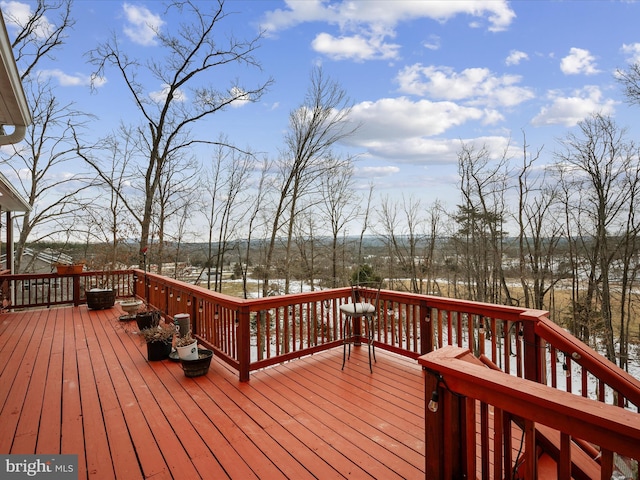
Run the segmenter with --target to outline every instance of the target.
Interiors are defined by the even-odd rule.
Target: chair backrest
[[[355,303],[369,303],[375,306],[377,311],[381,286],[382,281],[362,281],[357,283],[353,283],[351,286],[351,291],[352,301]]]

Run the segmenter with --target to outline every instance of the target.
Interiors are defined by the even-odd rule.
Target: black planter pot
[[[90,309],[105,309],[113,307],[115,303],[116,294],[116,290],[112,289],[93,289],[86,292],[87,307]]]
[[[180,359],[181,365],[184,371],[186,377],[194,377],[206,375],[209,369],[213,355],[213,350],[198,349],[199,357],[197,360],[188,360]]]
[[[160,318],[155,312],[144,312],[136,314],[136,320],[139,330],[147,328],[154,327],[158,326]]]
[[[147,356],[149,361],[158,361],[163,360],[168,358],[171,352],[172,346],[170,342],[160,341],[147,342]]]

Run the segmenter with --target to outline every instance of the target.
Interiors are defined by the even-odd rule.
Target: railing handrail
[[[563,329],[547,318],[540,318],[535,325],[535,332],[543,339],[569,353],[574,361],[585,367],[599,379],[623,395],[635,405],[640,406],[640,381],[607,359],[590,347],[571,335],[567,335]]]
[[[440,385],[451,393],[483,402],[527,420],[542,424],[564,433],[590,442],[607,450],[636,459],[640,458],[640,449],[638,442],[640,435],[640,415],[619,408],[566,392],[522,378],[514,377],[503,372],[490,369],[469,359],[470,351],[465,348],[448,346],[420,357],[419,362],[429,373],[441,376]]]

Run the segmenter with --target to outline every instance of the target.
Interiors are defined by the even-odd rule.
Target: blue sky
[[[532,150],[543,148],[543,161],[551,161],[559,138],[564,137],[583,119],[595,111],[613,116],[620,126],[628,127],[632,138],[638,134],[636,123],[640,109],[626,104],[614,72],[640,59],[640,4],[632,1],[462,1],[401,0],[375,1],[304,1],[229,0],[225,10],[233,12],[223,25],[225,32],[249,39],[262,27],[266,33],[256,54],[264,70],[240,69],[231,73],[250,86],[272,77],[276,82],[257,104],[245,104],[219,113],[198,127],[213,139],[225,133],[233,143],[274,157],[282,147],[289,113],[302,102],[313,66],[321,65],[325,73],[341,84],[353,102],[352,120],[363,123],[359,131],[339,148],[358,157],[356,172],[358,185],[364,189],[372,181],[379,195],[413,194],[427,205],[438,199],[452,206],[458,200],[456,155],[462,141],[485,145],[498,156],[509,143],[515,158],[522,152],[523,131]],[[42,70],[60,85],[59,97],[77,102],[75,107],[98,117],[92,123],[93,135],[106,134],[133,116],[129,97],[116,73],[108,71],[95,94],[89,91],[91,68],[83,54],[115,33],[132,57],[158,53],[149,24],[165,29],[175,27],[180,18],[166,18],[161,2],[76,1],[72,10],[76,24],[62,52]],[[5,13],[28,9],[29,2],[0,2]]]

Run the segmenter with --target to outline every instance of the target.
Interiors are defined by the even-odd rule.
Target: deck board
[[[91,312],[84,306],[5,313],[0,316],[0,453],[79,453],[79,478],[103,479],[284,478],[300,479],[313,478],[424,478],[424,376],[417,362],[378,350],[373,375],[369,371],[366,348],[355,348],[342,371],[342,348],[334,349],[253,373],[249,383],[241,383],[229,366],[214,357],[209,374],[196,378],[185,377],[178,362],[147,362],[146,348],[133,333],[136,322],[120,322],[120,307]]]

